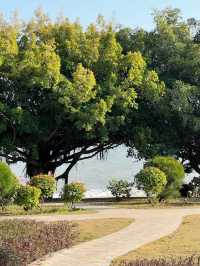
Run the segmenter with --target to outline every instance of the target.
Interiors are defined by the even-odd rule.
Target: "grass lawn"
[[[200,254],[200,215],[191,215],[193,216],[188,216],[184,218],[183,222],[179,228],[176,232],[168,236],[164,237],[159,240],[155,241],[125,255],[116,259],[111,266],[116,266],[120,264],[119,262],[123,260],[130,261],[137,259],[141,259],[146,258],[148,259],[164,257],[168,259],[175,258],[183,257],[187,257]]]
[[[62,205],[46,205],[36,208],[33,209],[29,211],[25,211],[23,208],[16,205],[12,205],[8,206],[7,207],[5,211],[0,211],[0,216],[6,216],[25,215],[58,215],[77,214],[83,214],[92,213],[96,212],[93,210],[81,209],[69,210],[64,204]]]
[[[131,199],[119,201],[113,201],[108,204],[112,206],[113,207],[119,208],[136,209],[140,209],[159,208],[173,208],[193,207],[200,207],[200,201],[190,199],[186,201],[184,199],[170,200],[166,201],[168,202],[161,203],[157,203],[153,205],[149,203],[148,202],[146,199],[142,198],[140,199]]]
[[[133,219],[117,218],[111,218],[107,219],[98,219],[79,221],[74,221],[78,228],[77,228],[80,233],[78,240],[76,244],[83,242],[88,241],[105,236],[111,234],[120,230],[129,225],[133,222]]]

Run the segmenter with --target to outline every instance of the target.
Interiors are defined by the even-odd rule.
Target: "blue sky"
[[[0,0],[0,9],[8,18],[12,11],[16,9],[18,10],[22,18],[27,20],[32,16],[33,12],[36,8],[41,7],[47,12],[50,17],[54,18],[61,12],[72,21],[79,17],[81,23],[86,27],[90,22],[94,22],[98,14],[102,14],[108,20],[113,20],[117,23],[121,24],[124,26],[129,26],[133,27],[140,26],[150,30],[153,27],[151,14],[153,9],[157,8],[160,9],[171,6],[172,7],[177,7],[181,9],[185,18],[191,17],[200,18],[199,9],[200,11],[200,1],[198,0],[125,0],[55,0]]]

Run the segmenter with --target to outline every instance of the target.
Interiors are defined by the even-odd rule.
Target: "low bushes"
[[[131,192],[133,185],[133,183],[127,181],[122,179],[118,180],[114,178],[110,180],[108,185],[107,188],[116,199],[118,200],[122,198],[129,198],[131,196]]]
[[[0,265],[9,266],[24,266],[33,261],[51,252],[54,252],[61,249],[70,247],[73,243],[77,236],[76,230],[73,229],[74,225],[70,223],[65,221],[61,221],[52,223],[48,223],[38,222],[31,220],[20,220],[17,219],[13,220],[0,221]],[[12,264],[13,260],[15,263]]]
[[[77,182],[71,182],[73,183],[67,184],[64,187],[63,194],[63,198],[65,202],[70,207],[68,208],[74,209],[75,207],[75,203],[76,203],[80,202],[83,198],[86,191],[86,189],[83,183]]]
[[[148,260],[149,259],[139,259],[134,261],[126,262],[128,261],[123,261],[120,263],[116,265],[119,266],[200,266],[200,257],[187,257],[189,258],[182,257],[184,258],[172,259],[164,259],[164,258]]]
[[[149,166],[156,167],[158,168],[166,174],[167,179],[167,183],[164,189],[160,195],[160,199],[176,198],[180,196],[180,195],[179,191],[183,183],[185,175],[184,169],[183,165],[179,161],[172,157],[168,156],[157,156],[147,162],[146,165]]]
[[[40,201],[41,191],[40,189],[29,185],[20,185],[16,191],[15,203],[20,206],[21,206],[27,211],[32,209],[33,208],[38,206]]]
[[[42,199],[47,198],[49,198],[53,196],[53,194],[56,190],[56,181],[54,177],[53,176],[40,174],[41,175],[33,176],[30,181],[30,185],[39,188],[41,191],[41,195]]]
[[[147,167],[143,169],[135,176],[135,183],[138,189],[143,189],[145,192],[149,200],[152,199],[156,199],[163,190],[167,182],[167,179],[165,173],[159,169],[155,167]]]

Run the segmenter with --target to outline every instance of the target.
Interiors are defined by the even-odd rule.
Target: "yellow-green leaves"
[[[51,88],[55,86],[59,82],[60,76],[60,60],[59,56],[55,52],[55,48],[52,43],[46,44],[42,43],[38,45],[35,36],[32,41],[21,54],[21,57],[18,63],[16,70],[16,75],[20,77],[24,77],[24,81],[26,81],[28,86],[39,86],[47,88]]]
[[[164,82],[160,81],[158,76],[156,72],[152,70],[153,71],[148,71],[145,77],[142,89],[142,93],[145,99],[146,99],[153,102],[158,100],[164,95],[165,91],[165,86]]]
[[[125,78],[121,85],[122,91],[126,100],[127,98],[127,106],[134,106],[134,101],[137,97],[136,91],[138,94],[138,98],[144,98],[150,101],[157,101],[160,97],[164,95],[165,88],[164,83],[159,80],[157,73],[153,70],[149,71],[146,63],[140,52],[130,52],[122,58],[122,63],[121,68],[124,73]]]
[[[13,56],[14,56],[18,53],[17,38],[17,33],[14,27],[6,25],[0,25],[0,67],[4,62],[4,61],[9,59]]]
[[[89,101],[89,100],[94,98],[96,94],[95,88],[96,82],[94,75],[92,71],[83,67],[82,64],[78,64],[76,70],[73,74],[73,84],[74,90],[72,93],[72,97],[78,100],[78,102],[82,102],[83,103]]]
[[[131,83],[136,86],[140,86],[142,83],[144,76],[144,72],[146,68],[146,64],[140,52],[135,52],[133,53],[128,53],[127,58],[127,63],[132,65],[131,66],[130,69],[128,73],[128,78]]]

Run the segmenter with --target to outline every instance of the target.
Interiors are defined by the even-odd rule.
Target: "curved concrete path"
[[[196,214],[200,214],[200,208],[184,208],[178,209],[149,209],[145,210],[123,209],[106,209],[93,214],[59,216],[32,216],[29,218],[47,222],[58,220],[85,220],[90,219],[113,218],[131,218],[135,219],[134,223],[123,229],[117,232],[101,238],[80,244],[69,249],[64,249],[47,256],[43,260],[32,263],[31,266],[56,266],[109,266],[113,259],[139,247],[147,243],[160,238],[171,233],[176,230],[181,223],[183,217],[187,215]],[[23,219],[28,217],[19,217]]]

